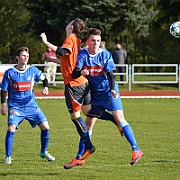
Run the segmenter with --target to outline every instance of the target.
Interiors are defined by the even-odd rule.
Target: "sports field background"
[[[180,117],[179,112],[179,98],[163,98],[153,99],[149,98],[141,99],[131,99],[122,99],[124,109],[125,117],[131,125],[133,129],[138,143],[144,154],[143,158],[136,164],[132,167],[129,163],[131,159],[131,149],[125,138],[120,136],[116,127],[110,122],[98,120],[95,125],[92,139],[93,143],[96,147],[96,152],[87,159],[85,165],[68,170],[63,169],[63,165],[71,160],[76,155],[78,144],[78,135],[73,124],[69,118],[64,99],[37,99],[38,103],[47,116],[51,128],[50,133],[51,137],[48,151],[57,158],[55,162],[49,162],[39,157],[39,152],[40,148],[39,137],[40,132],[38,126],[33,130],[25,120],[21,125],[15,135],[15,139],[13,151],[13,160],[11,165],[6,165],[3,163],[4,157],[4,139],[7,127],[6,122],[6,116],[0,116],[1,123],[0,140],[0,179],[7,179],[48,180],[82,180],[86,179],[91,180],[118,180],[120,179],[127,180],[131,179],[136,180],[155,180],[157,179],[180,180],[180,155],[179,151],[180,147],[179,138]]]

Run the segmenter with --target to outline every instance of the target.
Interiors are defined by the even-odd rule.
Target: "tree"
[[[149,36],[149,43],[151,48],[149,51],[149,55],[151,55],[151,57],[149,63],[155,62],[162,63],[180,63],[180,39],[177,39],[171,36],[169,32],[169,28],[171,24],[175,21],[180,21],[180,15],[179,11],[180,7],[180,1],[178,0],[165,0],[167,1],[162,0],[158,0],[158,4],[157,6],[159,10],[159,14],[155,21],[154,21],[153,25],[151,29],[151,36]]]
[[[158,5],[161,11],[160,11],[161,13],[159,15],[158,20],[159,18],[158,22],[160,23],[164,22],[165,23],[171,24],[171,23],[176,21],[180,21],[180,1],[178,0],[169,0],[163,1],[165,0],[159,0]]]
[[[30,15],[24,5],[25,4],[25,0],[24,1],[20,0],[12,0],[10,1],[6,0],[2,0],[4,1],[0,1],[0,25],[1,23],[0,30],[0,60],[4,63],[15,63],[14,58],[14,53],[16,49],[22,46],[28,46],[30,50],[32,59],[34,57],[35,57],[39,50],[40,49],[37,40],[33,37],[32,32],[32,30],[26,28],[29,23]],[[41,59],[41,56],[38,57]]]
[[[25,24],[25,19],[23,22],[23,18],[26,18],[28,17],[25,17],[25,14],[23,14],[23,9],[21,9],[21,5],[20,2],[22,1],[14,0],[10,1],[6,0],[0,2],[0,25],[1,23],[0,30],[0,55],[2,62],[4,62],[6,58],[9,63],[13,62],[12,61],[11,56],[11,48],[14,43],[20,39],[20,35],[18,34],[22,27],[20,26],[23,24]],[[22,22],[22,24],[16,23],[20,21]],[[20,17],[20,12],[22,13]],[[17,7],[19,8],[14,8]]]
[[[10,1],[4,0],[0,2],[0,22],[1,24],[0,29],[2,33],[0,35],[0,60],[8,62],[12,62],[12,56],[16,48],[20,46],[28,46],[30,49],[32,62],[41,62],[41,55],[45,48],[39,37],[41,32],[46,32],[49,41],[57,45],[61,45],[66,35],[65,29],[68,22],[69,22],[76,17],[83,19],[86,23],[87,27],[96,27],[102,30],[102,39],[106,41],[107,49],[112,50],[115,41],[122,41],[125,48],[128,52],[128,56],[130,57],[130,63],[136,63],[159,62],[163,59],[163,55],[159,49],[163,46],[166,55],[167,46],[166,49],[161,42],[156,43],[160,37],[164,43],[169,41],[170,42],[174,40],[172,37],[166,38],[169,28],[169,24],[175,17],[179,17],[177,9],[179,6],[179,1],[173,0],[91,0],[79,0],[75,1],[69,0],[15,0]],[[167,18],[171,12],[173,14],[167,22],[162,20]],[[86,39],[86,30],[80,38]],[[172,42],[171,47],[173,47],[173,42]]]
[[[94,27],[99,28],[102,32],[102,38],[107,42],[106,44],[111,46],[113,41],[114,42],[121,39],[125,41],[128,52],[134,53],[134,47],[136,47],[136,42],[138,38],[144,37],[148,36],[148,32],[149,26],[154,18],[157,14],[157,12],[147,8],[146,5],[151,2],[145,0],[146,4],[141,0],[103,0],[81,0],[77,1],[57,0],[59,1],[51,0],[45,1],[27,0],[27,7],[31,13],[31,28],[33,28],[35,33],[39,34],[42,32],[46,32],[50,41],[56,44],[61,44],[63,39],[65,35],[65,31],[64,31],[66,24],[76,17],[83,19],[86,23],[87,27]],[[84,32],[83,38],[86,39],[86,35]],[[78,3],[82,6],[77,6]]]

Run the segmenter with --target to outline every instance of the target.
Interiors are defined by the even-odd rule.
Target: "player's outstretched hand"
[[[41,33],[40,38],[41,36],[41,38],[45,45],[46,43],[47,45],[47,37],[45,33]]]
[[[116,100],[118,98],[118,94],[115,90],[111,90],[111,93]]]
[[[1,113],[2,115],[6,115],[6,104],[4,103],[2,104]]]
[[[45,87],[43,91],[42,89],[41,91],[43,95],[48,95],[49,94],[48,87]]]

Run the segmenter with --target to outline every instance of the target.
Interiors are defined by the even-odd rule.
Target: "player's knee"
[[[124,118],[124,114],[123,113],[119,113],[120,119],[122,121],[126,120]]]
[[[91,108],[91,107],[90,103],[89,105],[83,105],[82,107],[82,111],[84,115],[87,115]]]
[[[16,126],[14,125],[9,125],[8,127],[8,131],[13,132],[15,132],[16,128]]]
[[[95,123],[97,119],[98,118],[92,117],[86,117],[86,121],[85,122],[88,128],[88,130],[92,130]]]
[[[124,117],[123,111],[122,110],[118,110],[113,112],[113,116],[116,122],[116,123],[120,123],[125,120]]]
[[[79,117],[80,117],[80,111],[76,111],[78,112],[71,113],[70,116],[71,120],[75,119]]]
[[[42,122],[39,126],[41,130],[49,130],[50,128],[48,122]]]

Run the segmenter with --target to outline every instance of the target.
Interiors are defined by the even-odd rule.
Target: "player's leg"
[[[105,120],[109,120],[115,124],[118,128],[121,135],[123,136],[122,132],[122,128],[118,126],[114,118],[111,114],[104,110],[106,109],[101,106],[97,105],[90,106],[91,99],[90,94],[88,94],[85,99],[84,104],[82,108],[83,113],[87,115],[86,122],[86,124],[88,127],[90,139],[92,136],[92,130],[97,118]],[[82,140],[82,138],[79,143],[79,147],[78,152],[76,158],[76,159],[80,159],[84,150],[84,144]],[[93,103],[94,105],[95,101],[93,98]],[[102,102],[103,104],[105,103],[106,105],[106,102]]]
[[[90,108],[90,98],[89,99],[86,97],[90,97],[89,91],[89,85],[85,84],[87,85],[84,86],[69,88],[69,85],[66,85],[65,88],[66,103],[70,113],[72,119],[74,123],[81,138],[80,139],[78,154],[80,154],[78,158],[73,158],[72,161],[64,166],[65,169],[69,169],[73,167],[78,165],[82,165],[85,163],[85,159],[92,153],[93,153],[95,149],[90,140],[88,128],[84,121],[82,119],[80,115],[80,113],[81,107],[83,112],[85,114],[86,114]],[[83,108],[79,105],[82,105],[83,102]],[[77,100],[76,102],[73,100]],[[90,146],[90,150],[89,148]]]
[[[51,74],[50,76],[51,70],[51,66],[49,65],[49,61],[46,67],[46,73],[47,71],[46,77],[49,83],[51,82]]]
[[[53,63],[52,66],[52,81],[54,86],[56,86],[55,81],[56,75],[57,67],[56,63]]]
[[[120,124],[117,124],[112,114],[108,112],[101,106],[97,105],[93,105],[91,109],[88,113],[87,116],[90,117],[95,117],[99,119],[104,120],[110,121],[115,124],[119,131],[121,135],[122,136],[123,136],[122,129],[119,125]]]
[[[113,111],[112,113],[117,123],[121,127],[124,134],[124,135],[131,145],[132,149],[132,151],[136,151],[139,150],[138,145],[135,138],[134,134],[131,127],[128,122],[124,119],[123,111],[121,110],[115,110],[117,111]]]
[[[12,124],[13,125],[9,125],[8,128],[7,133],[6,131],[5,144],[5,148],[6,154],[4,162],[6,164],[11,164],[12,150],[14,141],[14,137],[15,131],[16,126]]]
[[[90,105],[83,105],[82,110],[84,114],[87,114],[86,120],[86,124],[88,128],[88,131],[90,139],[91,139],[92,135],[92,130],[95,123],[98,117],[99,118],[104,118],[104,120],[108,120],[112,121],[117,127],[116,120],[115,122],[113,115],[109,113],[104,110],[105,109],[100,106],[92,106],[92,109]],[[69,163],[64,166],[64,168],[69,169],[75,166],[80,165],[86,164],[84,160],[80,160],[83,154],[85,149],[85,145],[82,139],[80,138],[78,151],[76,157]],[[117,129],[121,129],[120,127]],[[123,132],[121,131],[120,131],[121,133]]]
[[[133,155],[132,155],[132,159],[131,164],[133,164],[139,160],[143,154],[142,151],[140,151],[135,137],[132,129],[128,122],[126,121],[124,117],[122,104],[120,96],[120,93],[117,99],[111,98],[111,96],[112,96],[110,92],[106,92],[109,94],[105,96],[109,99],[106,99],[104,96],[105,101],[110,102],[107,104],[104,103],[104,108],[112,112],[114,118],[118,126],[122,128],[122,131],[127,140],[130,144],[132,149],[133,154],[137,154],[137,158],[133,158],[135,156]],[[116,82],[115,87],[116,92],[120,92],[119,91],[117,83]]]
[[[97,118],[100,118],[105,120],[109,120],[111,121],[117,126],[113,116],[109,113],[104,110],[105,109],[100,106],[92,106],[92,110],[91,108],[90,110],[91,106],[89,105],[83,105],[82,110],[84,114],[87,114],[86,120],[86,124],[88,128],[88,131],[90,139],[91,139],[92,135],[92,130]],[[76,156],[77,161],[78,160],[81,159],[82,154],[83,155],[85,148],[85,147],[84,143],[82,139],[80,139],[79,143],[79,147],[78,152]],[[74,165],[75,163],[78,164],[83,162],[75,161],[74,159]],[[71,166],[72,168],[72,163]]]
[[[41,136],[40,134],[41,142],[41,147],[40,156],[47,159],[49,161],[55,161],[55,158],[51,155],[50,154],[47,150],[49,142],[50,137],[49,134],[49,125],[47,121],[46,122],[42,122],[39,126],[41,130]]]
[[[87,115],[88,113],[91,109],[91,96],[90,92],[88,92],[85,97],[84,100],[83,104],[82,109],[83,114],[86,115],[86,121],[85,121],[88,128],[88,133],[91,140],[92,134],[93,127],[95,123],[97,118],[93,116],[94,117],[88,117]],[[76,158],[77,159],[81,159],[81,158],[83,155],[85,150],[85,146],[82,140],[83,139],[80,139],[78,152]]]
[[[143,156],[143,152],[139,149],[137,142],[132,129],[130,125],[124,118],[123,111],[121,110],[117,110],[112,112],[115,119],[119,125],[122,129],[122,131],[127,140],[130,144],[132,149],[132,159],[130,163],[132,165],[138,161],[139,161],[139,159]]]
[[[78,133],[83,140],[83,141],[85,144],[85,152],[86,150],[90,150],[94,151],[94,147],[91,142],[89,137],[88,130],[88,129],[80,114],[80,111],[85,97],[89,92],[89,84],[87,83],[84,84],[80,86],[71,87],[68,83],[65,87],[65,92],[66,102],[68,109],[69,110],[71,119],[75,125]],[[84,158],[86,158],[86,154],[83,155],[85,155]]]
[[[85,144],[85,150],[91,150],[91,149],[93,150],[94,148],[90,140],[88,132],[88,129],[86,124],[83,120],[80,115],[80,111],[78,111],[74,113],[71,113],[71,118],[76,127],[77,130],[80,136]]]
[[[42,111],[39,106],[35,106],[37,107],[30,107],[28,108],[30,109],[26,110],[27,114],[27,118],[26,119],[28,120],[32,127],[35,127],[37,124],[40,128],[40,140],[41,144],[40,157],[45,158],[49,161],[55,161],[55,158],[51,155],[49,154],[47,150],[49,143],[50,136],[49,135],[49,125],[46,117]]]
[[[117,127],[121,135],[122,136],[123,136],[122,129],[116,122],[114,118],[111,113],[110,113],[105,110],[114,110],[114,106],[119,108],[119,106],[115,106],[115,103],[113,101],[114,97],[112,97],[112,94],[107,90],[108,91],[98,94],[100,93],[96,93],[90,92],[92,93],[92,97],[91,100],[93,105],[91,109],[88,113],[87,116],[91,117],[95,117],[102,120],[108,120],[114,123]],[[116,82],[116,88],[118,92],[118,85]]]
[[[95,123],[97,118],[90,117],[86,117],[86,124],[88,128],[88,133],[91,140],[92,137],[92,133],[93,127]],[[76,159],[81,159],[81,158],[84,153],[85,149],[85,145],[82,139],[80,138],[78,151],[76,157]]]
[[[12,108],[8,110],[8,129],[6,133],[5,140],[5,150],[6,154],[4,162],[6,164],[11,164],[12,152],[14,140],[15,131],[17,128],[20,122],[24,119],[23,112],[15,108]]]
[[[85,144],[82,138],[80,138],[78,151],[76,157],[72,159],[72,161],[64,166],[65,169],[69,169],[74,167],[75,166],[84,165],[85,163],[85,159],[81,159],[81,158],[83,155],[85,151]],[[95,123],[97,118],[87,117],[86,120],[86,124],[88,128],[89,139],[90,138],[91,140],[92,134],[92,129]]]

